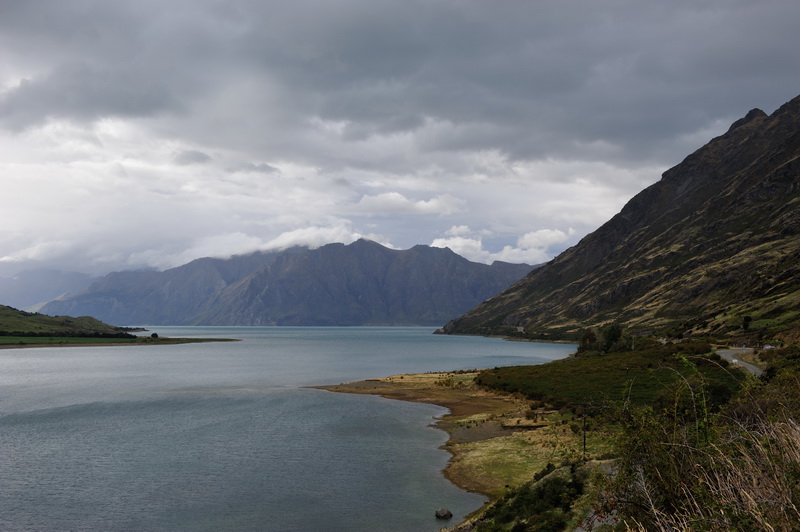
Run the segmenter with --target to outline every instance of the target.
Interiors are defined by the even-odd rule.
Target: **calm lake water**
[[[450,454],[440,449],[447,435],[429,425],[447,411],[440,407],[302,388],[394,374],[540,363],[563,357],[575,350],[571,345],[508,342],[496,339],[432,335],[432,328],[205,328],[151,327],[159,335],[240,338],[241,342],[192,344],[152,347],[0,349],[0,531],[430,531],[446,525],[433,516],[438,507],[448,507],[454,514],[453,524],[484,503],[484,497],[457,489],[442,476]]]

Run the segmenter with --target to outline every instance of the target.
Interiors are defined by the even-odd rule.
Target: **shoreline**
[[[557,411],[516,396],[481,389],[471,382],[479,371],[467,371],[403,374],[339,384],[309,387],[335,392],[374,395],[397,400],[434,404],[448,409],[448,413],[437,419],[432,426],[448,433],[448,440],[441,448],[449,452],[451,457],[443,472],[445,478],[461,489],[484,495],[489,499],[487,505],[503,495],[507,490],[528,481],[549,463],[559,462],[575,451],[578,444],[576,436],[561,421]],[[485,506],[472,513],[480,512]]]
[[[174,345],[192,343],[227,342],[241,341],[236,339],[198,338],[162,338],[154,339],[147,337],[140,337],[136,339],[121,339],[118,341],[91,341],[94,338],[87,338],[88,341],[80,341],[80,337],[52,337],[57,341],[47,342],[39,342],[35,341],[20,343],[4,343],[0,342],[0,350],[7,349],[30,349],[46,347],[52,347],[63,348],[72,347],[105,347],[128,346],[141,346]],[[26,337],[34,339],[37,337]]]

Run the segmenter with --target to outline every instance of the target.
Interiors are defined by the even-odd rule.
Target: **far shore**
[[[47,347],[101,347],[124,346],[142,346],[173,345],[191,343],[223,342],[240,341],[237,339],[201,338],[174,338],[162,337],[156,338],[148,337],[126,338],[111,339],[107,338],[83,337],[0,337],[0,349],[21,349]]]

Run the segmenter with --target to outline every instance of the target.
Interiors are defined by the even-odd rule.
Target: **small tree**
[[[622,327],[618,322],[614,322],[601,329],[601,335],[603,339],[602,344],[603,350],[607,352],[611,351],[616,343],[622,338]]]

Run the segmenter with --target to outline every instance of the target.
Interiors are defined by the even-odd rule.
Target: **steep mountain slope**
[[[501,263],[490,265],[473,263],[449,250],[422,246],[402,251],[392,250],[373,242],[361,240],[350,245],[332,244],[313,250],[302,248],[223,259],[199,259],[181,267],[163,271],[118,272],[110,274],[76,296],[48,303],[40,312],[48,314],[91,315],[110,323],[160,325],[355,325],[398,324],[439,325],[509,286],[527,274],[532,266]]]
[[[716,138],[662,175],[662,179],[633,198],[615,217],[580,242],[515,285],[443,327],[445,332],[467,334],[502,334],[524,329],[526,335],[537,337],[573,335],[585,327],[616,321],[639,331],[673,328],[680,333],[778,335],[784,338],[797,338],[800,327],[800,96],[768,116],[756,108],[732,125],[726,134]]]
[[[439,324],[463,312],[518,280],[530,271],[531,266],[500,263],[489,265],[473,263],[449,250],[419,245],[407,250],[393,250],[366,240],[360,240],[350,245],[332,244],[305,253],[281,256],[267,268],[222,291],[206,310],[197,316],[195,323],[226,325],[320,325]]]

